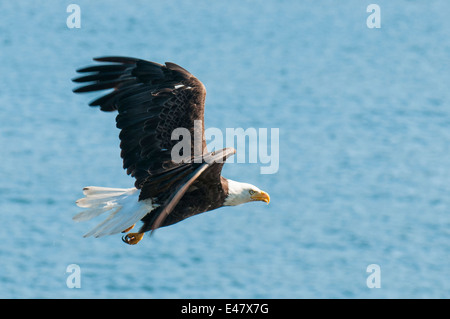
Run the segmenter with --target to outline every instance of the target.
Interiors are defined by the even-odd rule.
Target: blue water
[[[369,29],[366,24],[368,1],[219,1],[76,1],[81,9],[81,29],[69,29],[66,24],[68,2],[52,0],[0,1],[0,227],[0,298],[450,298],[450,26],[448,1],[396,1],[376,0],[381,9],[381,29]],[[134,181],[122,171],[114,116],[86,106],[94,96],[79,96],[72,94],[74,69],[90,64],[92,56],[129,55],[159,62],[172,61],[194,73],[207,87],[206,127],[279,128],[280,171],[271,175],[260,175],[260,164],[225,164],[224,176],[254,184],[271,193],[271,204],[253,203],[200,215],[163,229],[132,247],[122,243],[119,235],[98,239],[81,237],[94,223],[74,223],[71,218],[80,210],[74,203],[84,186],[132,187]],[[76,263],[81,268],[81,288],[68,288],[66,267]],[[368,264],[380,265],[381,288],[368,288],[366,282]]]

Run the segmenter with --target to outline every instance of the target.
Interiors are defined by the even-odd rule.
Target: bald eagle
[[[195,215],[225,206],[233,206],[252,201],[262,201],[269,203],[270,199],[269,195],[254,185],[234,181],[221,176],[221,171],[226,159],[237,151],[233,148],[227,148],[208,153],[204,136],[204,112],[206,91],[204,85],[198,79],[185,69],[173,63],[166,62],[165,65],[131,57],[100,57],[93,60],[102,63],[76,70],[83,76],[72,79],[75,83],[85,83],[72,91],[80,93],[112,89],[112,91],[91,102],[89,106],[99,106],[101,110],[107,112],[118,111],[116,126],[121,130],[119,135],[123,167],[135,180],[134,188],[111,188],[90,186],[83,189],[84,198],[79,199],[76,203],[85,210],[72,217],[77,222],[91,219],[109,211],[109,217],[83,236],[98,237],[120,233],[127,233],[121,238],[125,243],[133,245],[141,240],[145,232],[151,232],[158,228],[171,225]],[[186,128],[191,134],[192,155],[189,159],[180,162],[172,160],[171,151],[177,141],[170,138],[175,128]],[[202,120],[201,133],[196,135],[194,121]],[[201,159],[195,158],[195,145],[201,145]],[[138,232],[128,233],[140,220],[142,224]],[[194,140],[195,136],[201,136],[201,143],[196,144]]]

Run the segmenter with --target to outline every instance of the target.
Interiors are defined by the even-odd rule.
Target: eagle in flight
[[[233,206],[253,201],[262,201],[269,203],[270,199],[269,195],[254,185],[234,181],[221,176],[221,170],[227,158],[236,152],[234,148],[226,148],[212,152],[208,152],[204,135],[204,112],[206,91],[204,85],[188,71],[174,63],[166,62],[165,65],[140,59],[127,57],[103,57],[93,59],[103,63],[76,70],[83,75],[72,80],[85,85],[72,90],[76,93],[90,92],[111,89],[113,90],[91,102],[89,106],[99,106],[101,110],[107,112],[118,111],[116,126],[121,130],[119,135],[123,168],[136,180],[133,188],[111,188],[90,186],[83,189],[84,197],[76,201],[77,205],[86,209],[72,217],[76,222],[88,220],[107,212],[109,216],[84,236],[98,237],[120,233],[127,233],[121,238],[125,243],[133,245],[138,243],[146,232],[174,224],[189,217],[224,206]],[[172,149],[178,140],[172,140],[172,132],[178,128],[187,129],[190,133],[191,156],[181,161],[174,161],[171,155]],[[143,224],[137,232],[129,232],[140,220]],[[201,127],[195,125],[195,121],[201,121]],[[193,141],[198,135],[202,141]]]

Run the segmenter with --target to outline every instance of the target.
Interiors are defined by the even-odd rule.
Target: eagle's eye
[[[255,194],[255,191],[253,190],[249,190],[249,194],[251,195]]]

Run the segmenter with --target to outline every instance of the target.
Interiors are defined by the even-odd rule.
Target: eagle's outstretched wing
[[[191,185],[202,176],[208,180],[208,185],[221,184],[220,174],[224,161],[236,151],[232,148],[228,148],[208,154],[204,134],[204,107],[206,92],[204,85],[194,76],[178,65],[167,62],[163,65],[139,59],[126,57],[102,57],[93,60],[109,63],[82,68],[77,72],[89,74],[73,79],[74,82],[86,84],[73,90],[78,93],[111,89],[113,91],[91,102],[89,106],[99,106],[102,111],[117,111],[116,124],[121,131],[119,136],[123,166],[127,173],[136,178],[135,187],[140,190],[139,200],[151,199],[153,203],[159,206],[157,213],[151,214],[149,223],[144,224],[142,232],[160,227]],[[188,129],[190,136],[190,158],[183,162],[174,162],[171,155],[173,146],[179,141],[172,140],[172,132],[178,128]]]
[[[194,76],[186,70],[176,64],[167,62],[163,65],[157,63],[129,57],[101,57],[93,60],[106,63],[78,69],[78,73],[88,73],[72,81],[86,84],[73,90],[77,93],[113,89],[113,91],[91,102],[89,106],[99,106],[102,111],[118,111],[116,122],[117,126],[121,131],[119,136],[124,169],[132,176],[136,178],[135,186],[140,190],[150,177],[161,182],[183,178],[196,168],[185,164],[171,162],[171,149],[178,142],[171,139],[172,131],[177,128],[183,128],[188,129],[191,135],[191,155],[206,154],[206,142],[204,138],[204,107],[206,92],[204,85]],[[194,125],[194,121],[201,121],[201,126]],[[194,142],[195,137],[202,139]],[[147,196],[155,195],[147,192]]]

